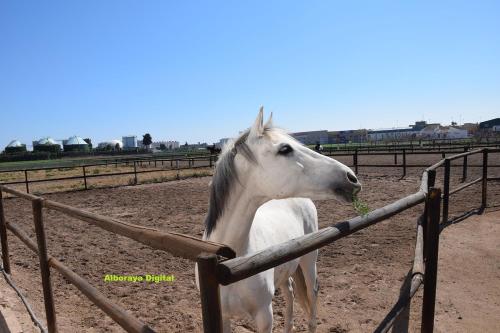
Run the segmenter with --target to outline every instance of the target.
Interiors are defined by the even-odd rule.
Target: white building
[[[156,149],[160,149],[161,144],[165,145],[166,149],[170,150],[179,148],[180,146],[179,142],[177,141],[170,140],[166,141],[161,141],[153,142],[151,146],[151,148]]]
[[[124,136],[123,135],[122,140],[123,149],[135,149],[138,147],[137,136]]]
[[[461,139],[469,137],[467,130],[454,127],[450,126],[430,125],[420,131],[419,137],[425,139]]]

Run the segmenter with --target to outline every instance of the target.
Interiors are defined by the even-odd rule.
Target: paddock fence
[[[46,243],[43,213],[45,209],[54,210],[157,249],[197,262],[198,266],[204,332],[222,332],[222,322],[219,293],[220,285],[228,285],[294,259],[418,205],[424,203],[423,214],[418,218],[414,262],[406,281],[410,281],[408,293],[403,293],[391,310],[374,332],[387,332],[407,306],[421,285],[424,284],[421,332],[433,332],[438,257],[439,235],[440,230],[449,223],[453,223],[454,219],[448,219],[449,197],[468,187],[480,183],[482,187],[482,201],[477,213],[481,213],[487,206],[487,181],[499,181],[500,177],[488,177],[488,154],[500,153],[500,149],[492,148],[482,148],[448,157],[429,167],[423,172],[420,187],[417,192],[371,212],[286,242],[268,248],[252,255],[237,257],[232,249],[223,244],[203,241],[194,237],[172,232],[164,232],[151,228],[135,225],[73,207],[14,189],[0,184],[0,237],[2,252],[3,268],[7,274],[11,273],[7,230],[20,239],[29,249],[38,254],[39,258],[47,326],[50,333],[57,332],[57,323],[50,276],[51,268],[60,273],[89,299],[127,332],[155,332],[150,327],[107,298],[88,282],[60,261],[49,254]],[[3,192],[32,202],[36,241],[32,239],[19,226],[5,219]],[[450,190],[451,161],[482,153],[482,177],[465,183],[465,178],[460,186]],[[437,168],[444,168],[443,190],[435,186]]]
[[[198,156],[180,156],[168,158],[155,158],[157,157],[135,159],[105,160],[99,163],[86,164],[75,166],[61,166],[7,170],[0,170],[0,174],[18,174],[14,181],[0,181],[0,185],[18,185],[23,184],[27,193],[30,193],[30,184],[70,181],[82,181],[82,189],[86,190],[95,188],[88,182],[93,179],[107,177],[130,176],[128,185],[136,185],[141,183],[138,175],[145,174],[159,174],[170,171],[176,173],[175,179],[180,179],[180,171],[213,168],[218,156],[210,154]],[[425,168],[429,164],[417,163],[408,163],[407,157],[411,156],[434,155],[440,155],[443,159],[448,156],[470,151],[473,146],[469,144],[460,146],[456,145],[441,146],[426,148],[417,147],[407,148],[403,145],[393,146],[389,145],[372,147],[360,147],[336,150],[327,150],[322,152],[325,156],[334,157],[350,157],[346,165],[353,168],[357,175],[361,168],[395,168],[401,170],[401,176],[405,178],[410,168]],[[42,170],[48,172],[52,170],[63,174],[65,170],[74,170],[80,168],[79,174],[70,176],[45,177],[41,178],[37,177],[33,178],[32,174]],[[393,163],[380,164],[360,163],[359,159],[363,156],[389,156],[394,159]],[[123,171],[99,173],[88,172],[96,167],[111,167],[128,169]],[[462,167],[464,178],[467,177],[468,168],[482,168],[481,164],[468,164],[467,154],[463,159]],[[491,148],[500,148],[500,142],[496,142]],[[500,167],[500,165],[490,165],[490,167]],[[485,144],[475,144],[481,147]]]
[[[407,286],[388,314],[381,321],[375,332],[380,333],[389,331],[401,314],[409,305],[410,301],[422,284],[424,285],[421,321],[421,332],[433,332],[436,294],[436,284],[438,261],[439,235],[441,229],[456,220],[448,218],[449,202],[450,196],[466,188],[480,183],[482,187],[481,205],[476,213],[482,213],[487,205],[487,181],[499,181],[500,177],[488,177],[488,154],[500,153],[500,149],[490,148],[482,148],[448,157],[429,167],[422,174],[420,187],[417,192],[371,212],[364,216],[360,216],[268,248],[250,255],[223,260],[212,254],[204,254],[198,258],[204,330],[206,332],[222,332],[222,321],[219,294],[220,285],[228,285],[249,277],[299,257],[320,248],[418,205],[424,203],[423,211],[417,222],[417,233],[413,265],[405,281]],[[482,153],[482,177],[463,184],[450,191],[451,161]],[[435,186],[437,168],[444,168],[443,190]]]
[[[29,249],[38,254],[41,274],[43,295],[48,332],[52,333],[57,332],[57,323],[50,274],[51,267],[60,273],[91,301],[125,330],[129,332],[154,332],[150,327],[107,298],[87,281],[60,261],[49,254],[47,248],[43,215],[43,209],[54,210],[119,235],[127,237],[152,248],[168,252],[175,256],[181,257],[195,261],[201,254],[208,253],[227,258],[235,258],[235,252],[225,245],[201,240],[195,237],[173,232],[165,232],[155,229],[131,224],[114,219],[23,192],[1,185],[0,190],[0,237],[2,249],[3,270],[10,275],[11,271],[7,230],[20,239]],[[3,200],[3,193],[8,193],[16,197],[31,201],[36,237],[36,241],[30,238],[27,233],[16,224],[5,219]]]

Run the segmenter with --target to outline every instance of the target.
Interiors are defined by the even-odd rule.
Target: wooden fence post
[[[83,173],[84,185],[85,190],[87,190],[87,186],[86,171],[86,167],[84,166],[82,166]]]
[[[463,163],[462,178],[462,182],[465,182],[467,178],[467,171],[468,157],[466,154],[463,158]],[[464,147],[464,152],[467,152],[468,150],[468,148],[466,147]]]
[[[356,147],[355,152],[353,156],[353,160],[355,168],[355,174],[358,174],[358,150]]]
[[[28,172],[25,168],[24,172],[25,176],[25,182],[26,192],[29,193],[29,185],[28,176]]]
[[[427,243],[426,250],[425,266],[424,285],[423,303],[422,308],[422,315],[421,332],[426,333],[432,333],[434,326],[435,305],[437,273],[438,258],[439,240],[439,227],[441,193],[440,189],[430,188],[428,194],[426,203],[427,209],[427,214],[425,243]]]
[[[211,169],[213,165],[212,157],[210,154],[209,159],[209,165]]]
[[[137,163],[134,159],[133,163],[134,161],[134,185],[137,185],[138,182],[137,177]]]
[[[394,164],[397,165],[397,153],[394,153]]]
[[[32,201],[33,215],[37,240],[41,275],[42,279],[43,292],[47,323],[48,331],[49,333],[53,333],[57,332],[56,316],[53,296],[50,275],[50,270],[47,253],[45,233],[43,223],[42,199],[37,199]]]
[[[178,181],[180,179],[179,170],[179,161],[180,160],[176,159],[176,165],[177,173],[176,177]]]
[[[222,323],[221,308],[219,290],[219,284],[216,276],[217,256],[213,254],[202,253],[197,260],[202,309],[204,333],[222,333]]]
[[[7,274],[11,274],[10,263],[8,243],[7,234],[6,223],[3,205],[3,195],[1,189],[0,192],[0,237],[2,250],[3,268]]]
[[[450,175],[451,163],[450,159],[446,158],[445,161],[444,179],[443,198],[443,208],[442,217],[443,223],[447,223],[448,221],[449,205],[449,197],[450,179]]]
[[[486,147],[483,151],[483,157],[482,178],[482,198],[481,211],[485,209],[487,205],[487,185],[488,165],[488,150]]]

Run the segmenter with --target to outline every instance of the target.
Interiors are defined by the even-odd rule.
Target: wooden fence
[[[443,225],[449,223],[448,216],[449,199],[451,195],[477,183],[482,183],[482,196],[481,211],[486,208],[488,179],[497,182],[500,178],[488,178],[488,153],[500,153],[499,149],[485,148],[467,152],[446,158],[425,170],[422,176],[420,190],[415,193],[369,213],[334,225],[246,256],[221,260],[211,253],[198,257],[200,281],[208,281],[201,285],[201,294],[204,328],[205,332],[221,332],[222,324],[219,296],[219,285],[228,285],[287,262],[379,222],[424,202],[424,210],[417,223],[417,234],[413,267],[407,278],[408,292],[402,294],[391,310],[376,328],[375,332],[387,332],[394,324],[397,318],[409,304],[419,287],[424,284],[421,332],[433,332],[439,243],[439,232]],[[451,191],[449,190],[451,161],[477,154],[482,154],[482,177],[464,184]],[[444,191],[435,187],[436,170],[444,166]]]
[[[480,209],[484,210],[487,203],[487,188],[488,180],[497,182],[500,178],[488,178],[488,153],[499,153],[500,149],[482,148],[446,158],[425,170],[423,174],[419,191],[365,215],[354,218],[269,248],[254,254],[236,258],[233,250],[222,244],[203,241],[194,237],[171,232],[163,232],[150,228],[130,224],[59,203],[37,196],[0,185],[0,236],[4,271],[10,274],[9,252],[7,230],[11,232],[39,256],[46,316],[49,332],[57,332],[57,325],[50,276],[50,268],[57,270],[95,304],[128,332],[154,332],[151,328],[108,299],[85,280],[47,252],[43,219],[43,209],[55,210],[147,245],[198,262],[204,332],[222,332],[222,325],[219,292],[219,285],[228,285],[294,259],[420,204],[425,203],[424,210],[417,222],[417,234],[413,267],[408,277],[409,287],[408,293],[403,294],[374,332],[386,332],[393,326],[396,319],[409,304],[410,300],[423,283],[424,289],[422,312],[422,332],[433,332],[438,258],[439,232],[443,225],[451,222],[448,218],[449,200],[450,196],[472,185],[482,183],[482,203]],[[36,235],[36,242],[15,224],[5,220],[2,196],[3,192],[31,201]],[[482,177],[463,184],[450,191],[450,175],[451,161],[468,157],[477,154],[482,154]],[[435,187],[436,170],[442,166],[444,170],[444,191]]]
[[[57,325],[54,302],[50,277],[50,268],[57,270],[70,282],[74,285],[89,299],[128,332],[154,332],[152,329],[120,307],[112,302],[80,276],[74,272],[60,261],[48,254],[45,237],[45,232],[43,218],[43,208],[57,211],[99,227],[110,232],[130,238],[153,248],[165,251],[175,255],[195,261],[203,253],[210,253],[221,257],[230,258],[236,257],[234,251],[225,245],[212,242],[203,241],[194,237],[173,232],[164,232],[154,229],[131,224],[73,207],[37,196],[19,191],[5,186],[0,186],[0,235],[2,250],[3,268],[7,274],[11,274],[9,255],[9,249],[7,235],[7,229],[16,236],[31,250],[38,254],[39,258],[45,309],[49,333],[57,332]],[[5,219],[2,194],[4,192],[32,202],[33,216],[36,235],[36,242],[29,237],[19,226]]]

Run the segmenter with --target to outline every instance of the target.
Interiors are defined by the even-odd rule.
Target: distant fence
[[[217,160],[217,155],[204,155],[200,156],[159,158],[154,157],[135,159],[106,160],[100,163],[86,164],[75,166],[60,166],[9,170],[1,170],[0,173],[23,173],[25,179],[21,180],[0,182],[0,185],[8,185],[25,184],[26,193],[30,193],[30,184],[61,181],[76,180],[83,180],[83,187],[86,191],[89,187],[87,183],[88,179],[117,176],[131,176],[131,184],[138,185],[138,175],[156,173],[168,171],[177,171],[177,179],[180,171],[185,170],[204,168],[212,168]],[[356,174],[360,172],[360,168],[401,168],[401,176],[406,177],[408,168],[424,168],[429,164],[415,164],[407,163],[407,156],[420,155],[439,155],[443,158],[450,155],[470,151],[470,145],[465,146],[443,147],[432,149],[426,148],[422,149],[417,147],[411,149],[389,146],[379,146],[375,149],[367,149],[360,147],[341,150],[327,150],[322,152],[325,156],[336,157],[351,157],[353,162],[345,164],[354,168]],[[81,173],[75,176],[37,179],[32,179],[29,173],[45,170],[67,170],[70,169],[81,169]],[[376,164],[359,163],[359,156],[390,156],[394,158],[394,164]],[[95,174],[88,174],[89,168],[102,166],[129,167],[134,169],[129,171]],[[469,168],[481,168],[479,164],[468,165],[467,154],[463,159],[463,174],[465,179]],[[144,170],[137,169],[145,165],[153,168]],[[500,167],[500,164],[489,166],[492,167]],[[492,148],[500,148],[499,143]]]
[[[88,189],[87,180],[89,179],[101,177],[124,176],[128,175],[132,176],[133,184],[138,184],[138,175],[142,174],[163,172],[170,171],[175,171],[179,172],[183,170],[206,168],[212,168],[216,159],[216,155],[207,155],[209,156],[191,157],[186,157],[162,159],[158,158],[125,160],[107,160],[101,163],[86,164],[77,166],[60,166],[36,168],[25,169],[5,170],[0,171],[0,174],[11,173],[24,173],[24,179],[15,181],[0,182],[0,185],[9,185],[24,184],[27,193],[30,192],[30,184],[35,183],[54,182],[58,181],[79,180],[83,180],[84,189]],[[76,176],[36,179],[31,179],[29,173],[46,170],[72,170],[75,169],[81,169],[81,174]],[[130,171],[114,172],[109,173],[89,174],[88,169],[92,167],[103,167],[105,166],[113,166],[117,168],[120,166],[134,168]],[[144,165],[153,166],[153,169],[144,170],[138,169]]]
[[[450,196],[470,186],[480,183],[482,187],[481,204],[478,211],[480,213],[487,207],[487,181],[499,181],[500,177],[488,178],[488,154],[500,153],[500,149],[484,148],[463,153],[446,158],[426,169],[423,174],[419,191],[369,213],[302,236],[243,257],[235,257],[235,252],[223,244],[203,241],[194,237],[171,232],[164,232],[154,229],[131,224],[49,200],[0,185],[0,235],[4,271],[10,274],[9,248],[6,230],[10,231],[39,256],[46,316],[49,333],[58,331],[50,275],[50,268],[57,270],[95,304],[128,332],[154,332],[151,328],[108,299],[85,280],[47,252],[43,219],[43,209],[55,210],[112,232],[135,240],[141,243],[197,262],[199,275],[204,332],[222,332],[222,320],[220,304],[219,286],[231,284],[294,259],[420,204],[425,202],[425,207],[417,222],[417,233],[413,267],[406,279],[406,292],[402,293],[394,306],[374,332],[387,332],[408,306],[412,298],[423,282],[424,286],[421,332],[433,332],[434,320],[439,237],[439,230],[455,220],[448,220],[449,200]],[[36,235],[36,242],[29,237],[19,226],[5,219],[2,195],[3,192],[31,201]],[[482,154],[482,176],[450,191],[451,161],[477,154]],[[435,187],[436,169],[444,167],[444,182],[443,191]]]

